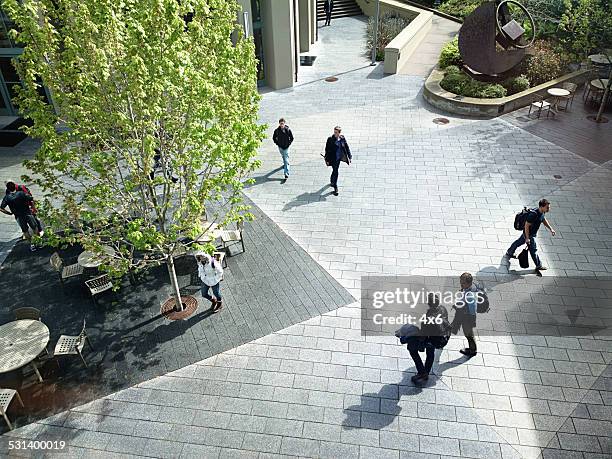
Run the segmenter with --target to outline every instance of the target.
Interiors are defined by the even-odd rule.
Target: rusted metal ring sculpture
[[[499,32],[505,36],[512,41],[512,46],[521,49],[525,49],[532,46],[535,40],[536,34],[536,26],[535,22],[533,18],[525,6],[515,0],[502,0],[498,5],[496,11],[496,19],[497,25]],[[532,37],[529,43],[523,45],[519,44],[506,34],[507,33],[503,30],[503,26],[500,22],[500,15],[501,9],[504,5],[507,11],[507,4],[513,4],[519,7],[527,15],[532,26]]]

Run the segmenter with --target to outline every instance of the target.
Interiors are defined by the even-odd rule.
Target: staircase
[[[334,0],[334,5],[332,13],[332,19],[351,16],[364,15],[361,9],[355,0]],[[317,21],[325,21],[324,0],[317,0]]]

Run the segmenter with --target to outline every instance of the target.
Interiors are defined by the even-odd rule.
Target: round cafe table
[[[90,251],[84,251],[78,256],[77,260],[78,264],[84,268],[96,268],[100,266],[104,261],[104,257],[101,257],[96,254]],[[102,251],[110,257],[116,254],[115,253],[114,249],[109,246],[102,246]]]
[[[0,373],[6,373],[20,368],[31,363],[40,382],[44,381],[34,361],[41,352],[46,349],[50,335],[48,327],[43,323],[37,320],[18,320],[0,325]]]
[[[605,54],[596,54],[592,55],[589,55],[588,58],[590,61],[596,64],[603,65],[608,65],[611,63],[610,62]],[[610,56],[611,61],[612,60],[612,56]]]
[[[553,96],[553,101],[551,105],[551,110],[555,111],[553,112],[559,111],[559,109],[558,105],[561,97],[565,97],[570,95],[571,94],[568,90],[561,88],[551,88],[546,91],[549,95]]]

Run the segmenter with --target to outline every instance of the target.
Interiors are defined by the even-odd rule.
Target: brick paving
[[[141,384],[25,427],[0,438],[6,444],[10,438],[66,439],[74,457],[144,456],[157,457],[366,457],[419,458],[463,457],[484,458],[603,458],[612,456],[612,370],[612,343],[608,334],[584,333],[563,320],[545,333],[527,330],[527,323],[546,323],[544,307],[571,303],[546,293],[523,304],[515,296],[492,298],[492,313],[479,317],[479,355],[467,361],[457,352],[464,340],[455,336],[439,355],[427,387],[415,388],[409,380],[415,369],[405,349],[391,336],[362,335],[359,302],[334,310]],[[612,173],[609,162],[600,165],[509,123],[506,119],[475,121],[453,117],[445,128],[430,123],[438,114],[428,108],[418,95],[424,79],[414,76],[381,77],[380,69],[358,69],[364,59],[359,48],[335,57],[354,69],[332,84],[318,81],[263,96],[261,121],[272,123],[284,115],[297,138],[291,152],[292,177],[281,185],[280,155],[269,140],[261,149],[263,166],[247,195],[357,299],[362,274],[418,274],[455,276],[466,270],[507,285],[546,285],[571,276],[609,278],[612,262]],[[554,204],[549,218],[559,234],[554,238],[542,233],[538,241],[550,270],[541,278],[501,261],[502,254],[517,234],[512,228],[513,213],[545,196]],[[333,197],[326,186],[329,172],[319,156],[334,124],[341,124],[354,153],[354,164],[340,169],[340,197]],[[337,27],[322,29],[342,41],[342,27],[356,35],[364,23],[349,18],[334,21]],[[610,325],[609,307],[581,320]],[[509,325],[497,334],[496,323]]]

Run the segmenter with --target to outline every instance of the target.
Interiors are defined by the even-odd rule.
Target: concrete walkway
[[[359,302],[343,307],[184,368],[0,437],[4,449],[12,438],[67,440],[74,457],[183,457],[321,457],[432,458],[451,457],[492,458],[604,458],[612,455],[612,344],[609,329],[585,333],[597,324],[610,326],[609,308],[590,308],[590,316],[579,315],[587,297],[578,300],[571,290],[543,290],[562,278],[610,275],[612,267],[612,171],[501,120],[475,121],[452,118],[445,128],[431,123],[437,115],[419,98],[423,77],[399,75],[384,77],[378,69],[362,68],[361,43],[355,41],[344,59],[338,56],[333,67],[317,66],[312,71],[321,76],[352,68],[335,83],[317,81],[263,96],[261,120],[272,124],[283,115],[297,138],[291,150],[292,172],[287,184],[279,184],[280,155],[269,139],[261,148],[262,169],[247,195],[353,295],[360,295],[360,278],[366,274],[417,274],[458,276],[463,270],[496,281],[491,313],[479,317],[479,355],[467,361],[457,352],[464,340],[455,336],[441,354],[426,388],[414,388],[409,380],[415,369],[405,349],[391,336],[374,336],[361,330]],[[545,196],[554,203],[549,219],[559,232],[554,240],[542,230],[538,243],[550,268],[543,279],[500,261],[504,251],[518,234],[512,229],[513,213]],[[335,124],[341,125],[354,154],[354,164],[340,169],[340,197],[330,195],[328,171],[319,155]],[[364,22],[349,17],[332,24],[356,36],[363,32]],[[528,284],[542,290],[524,300],[518,293]],[[579,308],[579,314],[567,318],[568,309]]]

